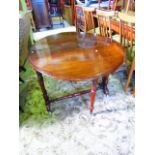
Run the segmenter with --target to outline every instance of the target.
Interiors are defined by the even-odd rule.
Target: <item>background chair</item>
[[[98,27],[96,30],[95,26],[94,15],[95,9],[93,8],[85,7],[77,6],[75,7],[76,13],[76,28],[77,32],[83,31],[84,32],[93,33],[97,33],[99,32]]]
[[[95,11],[95,8],[83,7],[79,6],[75,6],[76,14],[76,28],[77,32],[84,31],[82,32],[93,33],[99,34],[99,27],[96,28],[97,22],[95,23],[94,15]]]
[[[122,13],[122,12],[118,14],[118,16],[120,19],[120,40],[122,44],[126,50],[126,58],[125,62],[130,66],[130,69],[126,83],[124,87],[124,91],[126,92],[128,88],[133,74],[135,69],[135,20],[134,16],[129,15],[125,13]],[[135,87],[133,87],[133,96],[135,93]]]
[[[89,33],[93,33],[100,34],[99,29],[99,27],[96,27],[97,23],[97,20],[96,22],[94,17],[95,11],[95,9],[93,8],[83,7],[85,21],[86,27],[86,32]]]
[[[85,22],[86,26],[86,31],[93,30],[95,33],[95,25],[93,16],[93,12],[95,12],[95,10],[96,9],[92,8],[85,7],[83,8],[84,16],[86,23]]]
[[[98,23],[100,34],[101,36],[108,37],[118,42],[119,42],[120,38],[119,40],[119,36],[118,34],[114,35],[112,35],[111,24],[111,18],[115,16],[115,11],[110,11],[96,10],[97,17],[98,21]]]
[[[76,31],[79,32],[81,31],[86,32],[86,22],[84,14],[84,11],[82,6],[76,5],[75,8],[75,19]]]
[[[127,13],[130,9],[131,10],[134,11],[135,9],[135,0],[108,0],[108,5],[107,10],[116,10],[121,11],[122,10],[126,10]]]

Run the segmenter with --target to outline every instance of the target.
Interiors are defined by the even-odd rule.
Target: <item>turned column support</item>
[[[90,94],[90,113],[92,113],[94,108],[94,104],[96,93],[96,88],[97,80],[96,79],[92,81],[91,89]]]

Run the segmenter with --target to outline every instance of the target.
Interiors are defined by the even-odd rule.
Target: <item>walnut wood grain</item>
[[[56,78],[57,79],[73,81],[91,80],[96,78],[100,76],[106,76],[113,72],[123,63],[124,55],[124,50],[120,44],[115,42],[110,39],[101,37],[102,36],[96,36],[93,34],[70,32],[66,32],[47,37],[37,42],[32,48],[31,53],[29,56],[29,60],[31,64],[37,71],[42,73]]]

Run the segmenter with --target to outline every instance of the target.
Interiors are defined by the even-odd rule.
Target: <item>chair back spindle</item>
[[[93,8],[84,7],[83,9],[84,11],[84,16],[86,23],[85,22],[86,26],[86,31],[88,31],[92,29],[94,30],[94,34],[95,32],[95,25],[94,21],[93,12],[96,10]]]
[[[110,11],[96,10],[96,12],[98,19],[98,24],[100,31],[100,35],[106,37],[108,37],[112,39],[112,35],[111,28],[110,19],[113,15],[114,17],[114,11]]]

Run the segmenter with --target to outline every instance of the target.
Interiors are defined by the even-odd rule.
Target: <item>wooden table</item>
[[[78,96],[82,94],[89,93],[91,94],[90,108],[90,112],[92,112],[95,98],[95,92],[98,88],[96,86],[97,80],[101,75],[103,80],[101,86],[105,94],[107,94],[108,90],[107,86],[109,74],[114,72],[123,62],[124,56],[124,52],[122,47],[120,44],[110,40],[109,38],[104,38],[100,36],[96,36],[93,34],[87,34],[83,32],[78,33],[74,32],[66,32],[47,37],[37,42],[32,48],[31,52],[29,56],[29,61],[36,71],[43,93],[46,102],[47,110],[50,110],[50,103],[56,101],[61,100],[66,98],[70,98],[74,96]],[[65,80],[74,82],[88,80],[92,80],[91,90],[88,90],[69,95],[59,98],[53,100],[49,100],[44,84],[42,73],[53,77],[57,79]]]

